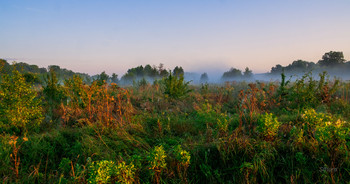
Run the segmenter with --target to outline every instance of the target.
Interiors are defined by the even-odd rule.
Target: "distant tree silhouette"
[[[182,67],[180,67],[176,66],[173,71],[173,75],[175,76],[179,76],[178,77],[182,75],[184,75],[184,71]]]
[[[103,71],[99,76],[98,74],[97,83],[98,85],[102,85],[109,82],[109,75],[104,72],[106,71]]]
[[[207,73],[203,73],[202,75],[201,73],[200,79],[200,83],[207,83],[209,80]]]
[[[223,73],[222,79],[238,79],[242,77],[242,73],[241,70],[234,68],[232,68],[228,71]]]
[[[114,73],[113,73],[111,77],[111,82],[116,83],[118,83],[119,82],[118,75]]]
[[[295,60],[297,61],[293,61],[292,64],[287,65],[289,66],[284,67],[279,64],[274,67],[271,68],[271,73],[274,74],[280,74],[284,71],[286,73],[293,73],[306,72],[310,71],[316,67],[316,65],[315,63],[302,60]]]
[[[147,65],[144,67],[141,65],[127,70],[127,73],[124,74],[121,79],[120,82],[124,84],[133,84],[131,83],[136,82],[139,80],[143,80],[141,79],[147,80],[151,79],[152,80],[159,78],[161,78],[166,76],[169,74],[167,70],[164,69],[164,65],[162,64],[161,64],[157,67],[155,66],[151,67],[151,65]]]
[[[270,73],[275,74],[279,74],[283,72],[283,66],[279,64],[278,64],[274,67],[272,67]]]
[[[246,67],[244,72],[243,73],[243,77],[247,79],[254,77],[253,76],[252,70],[251,70],[247,67]]]
[[[344,57],[343,52],[330,51],[330,52],[325,53],[322,58],[322,60],[319,60],[318,63],[321,66],[332,67],[337,66],[341,64],[344,64],[345,60]]]

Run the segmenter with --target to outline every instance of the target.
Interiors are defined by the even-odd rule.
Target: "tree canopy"
[[[318,61],[318,63],[320,66],[333,67],[341,65],[339,64],[344,64],[345,60],[344,57],[343,52],[330,51],[330,52],[325,53],[322,58],[322,59]]]

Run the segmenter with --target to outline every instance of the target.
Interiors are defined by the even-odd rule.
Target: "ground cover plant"
[[[282,73],[282,82],[227,82],[223,84],[205,84],[192,86],[179,75],[168,74],[153,83],[144,80],[131,86],[124,87],[102,80],[97,80],[89,84],[77,75],[59,82],[54,70],[50,71],[42,87],[25,80],[24,75],[14,69],[11,74],[2,74],[0,86],[0,179],[1,183],[346,183],[350,181],[350,114],[348,82],[328,79],[325,72],[316,80],[308,73],[294,81],[288,81]]]

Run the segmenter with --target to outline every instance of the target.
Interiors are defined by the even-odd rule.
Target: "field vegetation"
[[[227,82],[223,84],[204,84],[194,86],[184,80],[182,73],[170,72],[156,73],[160,78],[152,83],[146,80],[135,81],[133,85],[124,87],[100,77],[91,82],[86,82],[81,75],[74,75],[62,81],[58,78],[54,68],[42,76],[45,82],[40,86],[32,80],[27,80],[24,74],[13,68],[10,73],[2,73],[0,87],[0,182],[5,183],[169,183],[345,183],[350,181],[350,125],[349,82],[329,78],[326,73],[321,73],[317,79],[310,73],[290,82],[282,72],[280,82]]]

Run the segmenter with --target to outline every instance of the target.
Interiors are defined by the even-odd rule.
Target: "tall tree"
[[[341,64],[344,64],[345,60],[344,57],[343,52],[331,51],[326,53],[325,53],[322,58],[322,60],[319,60],[318,63],[321,66],[326,66],[326,67],[330,66],[332,67],[337,66]]]

